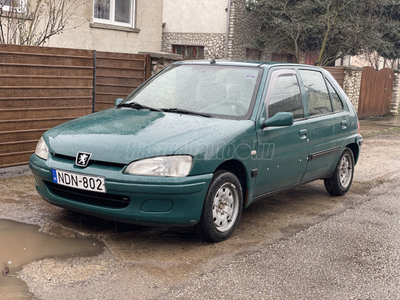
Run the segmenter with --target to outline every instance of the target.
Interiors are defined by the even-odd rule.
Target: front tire
[[[333,174],[331,178],[324,179],[324,184],[327,191],[332,195],[337,196],[341,196],[345,194],[349,189],[352,183],[354,172],[354,157],[352,152],[349,148],[345,148],[340,158]]]
[[[198,224],[200,232],[204,240],[211,242],[219,242],[227,239],[233,233],[239,222],[241,216],[243,205],[243,194],[241,184],[237,177],[233,173],[224,170],[216,172],[213,177],[206,195],[201,218]]]

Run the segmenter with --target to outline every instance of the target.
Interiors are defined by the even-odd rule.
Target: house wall
[[[93,22],[93,1],[89,0],[90,1],[80,2],[75,14],[70,20],[66,29],[62,34],[51,37],[48,46],[54,47],[86,49],[115,52],[136,53],[140,51],[160,51],[161,45],[163,4],[163,0],[136,0],[136,21],[135,28],[128,28],[117,26],[109,26],[96,23]]]
[[[199,1],[185,0],[181,1],[175,0],[164,0],[164,3],[162,47],[162,52],[172,52],[172,45],[200,46],[204,46],[204,59],[210,59],[216,57],[223,58],[225,50],[225,43],[227,20],[227,13],[226,9],[228,5],[228,0],[207,0]]]
[[[228,7],[228,0],[204,0],[200,1],[186,0],[164,0],[163,24],[164,23],[163,33],[187,33],[210,34],[208,33],[217,34],[226,34],[227,13],[225,9]]]
[[[255,21],[255,14],[246,9],[246,0],[212,0],[196,1],[186,0],[182,1],[174,0],[164,0],[164,14],[163,18],[164,22],[162,45],[162,51],[167,52],[172,52],[172,45],[204,46],[204,53],[205,59],[218,58],[225,58],[226,45],[228,45],[226,54],[228,59],[246,59],[246,48],[254,49],[255,48],[253,43],[255,36],[259,29],[259,25]],[[229,25],[228,43],[226,43],[227,29]],[[229,2],[232,5],[228,11]],[[229,22],[228,21],[228,12],[229,14]]]

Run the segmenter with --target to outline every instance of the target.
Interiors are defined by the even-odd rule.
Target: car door
[[[306,115],[308,118],[308,128],[309,152],[307,170],[302,180],[306,181],[326,175],[331,173],[337,162],[344,139],[347,135],[347,123],[348,115],[343,109],[343,105],[339,97],[330,83],[326,80],[321,72],[317,70],[299,70],[300,76],[305,89],[306,99]]]
[[[304,117],[304,108],[302,95],[297,75],[294,69],[277,69],[270,74],[265,98],[260,115],[259,114],[257,135],[259,144],[257,152],[258,164],[258,173],[255,194],[257,196],[264,194],[298,183],[304,175],[306,169],[308,152],[307,135],[307,121]],[[279,112],[292,112],[294,119],[294,123],[290,126],[268,127],[262,129],[262,121],[272,117]]]

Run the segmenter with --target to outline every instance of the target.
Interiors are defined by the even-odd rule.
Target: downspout
[[[231,5],[231,1],[233,0],[228,0],[227,15],[227,21],[226,34],[225,51],[224,59],[227,59],[228,57],[228,47],[230,23]]]

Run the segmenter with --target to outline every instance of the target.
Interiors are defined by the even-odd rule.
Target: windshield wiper
[[[212,117],[211,115],[206,113],[196,112],[194,111],[177,108],[161,108],[162,111],[167,112],[176,113],[192,115],[201,116],[210,118]]]
[[[144,109],[149,109],[147,110],[162,112],[163,110],[143,105],[137,102],[131,102],[129,103],[124,103],[120,104],[117,106],[118,108],[123,107],[128,107],[139,110]]]

